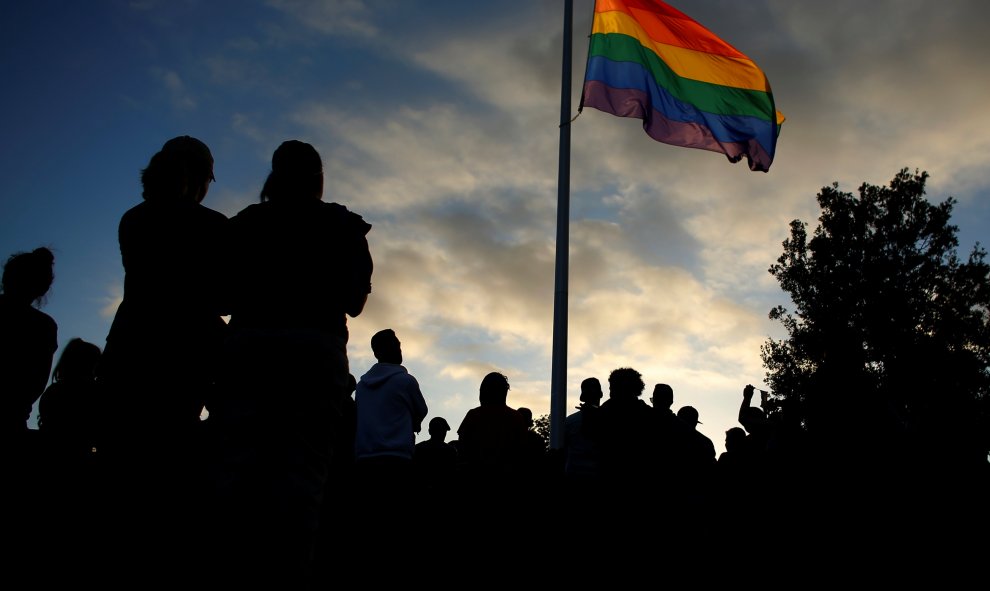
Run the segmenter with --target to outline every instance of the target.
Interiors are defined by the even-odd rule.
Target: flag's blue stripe
[[[708,128],[716,139],[721,142],[746,142],[754,138],[772,159],[776,141],[776,126],[767,120],[749,116],[733,116],[708,113],[675,98],[657,83],[653,75],[639,63],[629,62],[615,62],[601,56],[592,56],[588,61],[585,79],[589,81],[598,81],[612,88],[640,90],[650,97],[651,104],[644,110],[655,109],[671,120],[702,125]]]

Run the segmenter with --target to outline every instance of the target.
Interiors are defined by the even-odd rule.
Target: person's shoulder
[[[214,223],[225,223],[229,218],[221,212],[201,204],[198,203],[197,210],[202,217]]]
[[[53,317],[42,311],[38,310],[42,317],[42,321],[46,326],[49,332],[56,335],[57,329],[57,323]]]
[[[465,423],[471,423],[478,420],[482,407],[478,407],[474,407],[468,410],[467,410],[459,428],[458,427],[458,431],[464,427]]]
[[[414,387],[418,389],[419,385],[418,380],[411,374],[408,371],[404,366],[398,365],[395,371],[395,373],[392,379],[399,381],[403,386],[411,388]]]
[[[154,209],[153,202],[144,200],[126,210],[122,215],[120,219],[120,226],[124,226],[135,223],[147,216],[153,215]]]
[[[329,202],[319,201],[320,205],[325,214],[338,220],[346,227],[350,230],[362,236],[367,234],[370,230],[372,226],[359,214],[350,210],[344,205],[334,202]]]
[[[270,216],[268,212],[270,208],[268,202],[264,203],[254,203],[245,207],[229,218],[225,222],[230,230],[235,234],[239,232],[251,232],[259,226],[266,225],[266,221]]]
[[[234,220],[241,220],[250,219],[261,214],[268,209],[268,202],[264,203],[255,203],[248,205],[239,211],[229,219]]]
[[[30,321],[37,325],[39,332],[47,333],[47,335],[55,335],[57,332],[57,323],[52,316],[32,306],[29,306],[27,314]]]
[[[123,216],[137,216],[152,213],[161,208],[168,202],[163,201],[151,200],[142,198],[139,202],[135,203],[124,212]]]
[[[524,430],[528,430],[527,425],[526,419],[523,414],[516,409],[506,406],[507,410],[503,411],[509,416],[510,416],[514,424],[521,425]]]
[[[46,387],[39,399],[43,405],[45,402],[61,398],[65,389],[64,384],[57,382],[53,382]]]

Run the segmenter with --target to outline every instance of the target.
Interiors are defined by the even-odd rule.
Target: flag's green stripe
[[[591,38],[589,56],[600,56],[613,61],[638,63],[653,75],[657,83],[677,99],[695,106],[700,110],[711,113],[725,115],[743,115],[756,117],[771,121],[775,113],[772,98],[765,92],[724,86],[683,78],[674,73],[654,52],[645,47],[635,38],[620,34],[593,34]]]

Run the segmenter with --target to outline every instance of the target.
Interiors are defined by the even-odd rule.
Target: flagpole
[[[569,208],[570,134],[573,0],[564,0],[564,11],[559,150],[556,252],[552,358],[550,421],[550,447],[556,451],[564,448],[564,425],[566,414],[566,398],[568,310]]]

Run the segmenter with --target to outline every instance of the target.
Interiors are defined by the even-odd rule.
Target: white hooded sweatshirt
[[[412,460],[415,443],[415,433],[420,431],[422,422],[429,412],[417,380],[400,364],[378,362],[360,378],[355,391],[356,414],[355,459],[383,456],[395,456]]]

